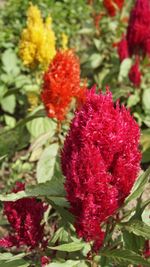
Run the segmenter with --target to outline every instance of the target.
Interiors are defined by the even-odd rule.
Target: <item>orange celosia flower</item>
[[[46,109],[48,117],[55,118],[59,120],[64,120],[66,114],[68,110],[73,97],[80,101],[84,99],[85,86],[81,87],[80,84],[80,67],[79,60],[72,50],[65,51],[58,51],[56,55],[50,64],[47,72],[45,72],[44,77],[43,89],[41,95],[41,97]]]

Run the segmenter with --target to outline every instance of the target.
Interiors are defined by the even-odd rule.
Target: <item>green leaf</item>
[[[137,122],[138,122],[139,126],[141,126],[143,122],[143,118],[144,118],[142,113],[137,112],[133,112],[133,115]]]
[[[57,262],[48,264],[46,267],[76,267],[80,262],[81,261],[73,260],[68,260],[63,263]]]
[[[101,251],[100,254],[104,256],[109,258],[111,262],[112,261],[115,262],[119,264],[124,264],[125,262],[127,267],[128,265],[129,264],[138,265],[140,264],[144,266],[150,266],[150,262],[142,257],[142,256],[132,251],[126,249],[122,250],[120,249],[117,249],[113,250],[109,250]]]
[[[3,69],[8,73],[12,72],[13,73],[18,74],[17,71],[18,71],[17,62],[17,57],[13,50],[11,49],[9,49],[5,51],[2,55],[2,57]]]
[[[16,99],[14,95],[9,95],[11,96],[4,97],[1,101],[1,105],[3,110],[10,113],[11,114],[13,114],[15,110],[16,104]]]
[[[54,203],[58,201],[58,199],[64,201],[65,201],[65,192],[62,180],[56,179],[53,178],[52,180],[45,183],[42,183],[34,186],[30,186],[25,189],[25,191],[21,191],[17,193],[3,194],[0,195],[0,201],[15,201],[22,198],[29,197],[40,197],[45,196],[51,198]]]
[[[20,253],[16,255],[11,254],[11,256],[8,260],[7,258],[8,261],[21,259],[27,255],[24,253]]]
[[[98,73],[94,75],[94,79],[96,83],[98,86],[99,87],[100,87],[103,81],[108,74],[109,73],[109,69],[104,69],[102,70]]]
[[[30,154],[29,162],[34,162],[39,160],[41,155],[43,151],[42,147],[40,147],[32,151],[31,156]]]
[[[146,126],[150,128],[150,114],[146,115],[148,116],[144,116],[144,120],[143,121]]]
[[[28,132],[25,127],[18,127],[0,133],[0,156],[6,155],[11,156],[17,151],[26,147],[29,142],[29,136]]]
[[[150,161],[150,129],[147,129],[142,131],[141,140],[140,139],[142,147],[142,153],[143,151],[142,156],[142,162],[145,163]]]
[[[14,256],[13,254],[9,253],[0,253],[0,267],[19,267],[17,266],[22,267],[27,267],[29,266],[29,262],[28,264],[24,259],[22,259],[25,255],[25,253],[21,253],[17,255]]]
[[[138,93],[135,92],[135,93],[129,96],[127,103],[127,107],[129,108],[136,105],[138,102],[139,104],[140,98],[138,94]]]
[[[33,120],[33,119],[38,118],[45,117],[46,115],[45,110],[43,109],[40,108],[42,107],[39,107],[36,109],[25,118],[21,120],[18,122],[17,123],[15,128],[27,125],[27,123]]]
[[[114,21],[110,20],[108,26],[110,31],[116,31],[117,27],[117,21]]]
[[[27,122],[32,120],[36,118],[37,117],[41,117],[45,116],[45,111],[42,109],[40,109],[38,110],[24,119],[17,122],[15,127],[14,128],[10,130],[6,130],[0,133],[0,156],[6,155],[11,156],[17,151],[24,148],[29,142],[29,134],[25,126]]]
[[[16,119],[13,117],[8,115],[4,115],[5,122],[8,127],[9,125],[9,128],[13,128],[16,124]]]
[[[71,243],[59,245],[59,246],[52,247],[48,247],[51,249],[60,251],[71,252],[77,251],[81,250],[84,246],[86,244],[82,243],[78,242],[79,243],[72,242]]]
[[[146,239],[150,239],[150,226],[146,225],[144,222],[137,220],[131,220],[131,221],[125,224],[122,224],[122,225],[128,232],[133,233],[138,236],[144,237]]]
[[[53,122],[53,121],[46,117],[42,118],[43,117],[39,118],[35,118],[29,122],[27,124],[27,128],[33,138],[36,138],[45,133],[49,131],[52,134],[50,135],[54,135],[56,128],[56,123]]]
[[[44,145],[45,145],[45,144],[48,140],[50,141],[53,135],[53,132],[51,131],[49,132],[47,132],[41,135],[35,139],[31,145],[30,150],[31,151],[32,151],[36,150],[40,148]]]
[[[145,129],[147,130],[143,130],[141,136],[141,141],[140,139],[141,143],[142,147],[143,147],[143,151],[146,151],[149,147],[150,149],[150,129]]]
[[[146,150],[142,153],[142,163],[146,163],[150,162],[150,148]]]
[[[78,267],[89,267],[89,264],[84,261],[80,261],[81,262],[76,265]],[[105,267],[107,267],[106,265]]]
[[[64,208],[68,207],[67,208],[69,207],[69,203],[65,200],[67,202],[63,203],[59,203],[56,199],[54,204],[53,199],[51,196],[49,203],[58,211],[58,212],[62,218],[66,223],[72,223],[73,225],[74,221],[74,218],[72,214],[67,210]]]
[[[94,38],[93,41],[97,50],[99,51],[101,47],[101,40]]]
[[[7,155],[2,156],[0,157],[0,161],[1,161],[5,158],[6,158]]]
[[[58,151],[59,146],[58,143],[54,143],[47,147],[43,152],[38,162],[37,167],[37,179],[38,183],[47,182],[45,181],[50,181],[52,179],[54,172],[54,168],[56,160],[56,158]]]
[[[14,96],[19,93],[19,89],[15,88],[13,90],[13,87],[10,91],[10,89],[5,93],[4,97],[7,97],[11,95],[15,95]]]
[[[126,230],[123,230],[123,239],[125,244],[125,248],[138,253],[143,249],[145,243],[145,239],[143,237],[135,235],[136,234],[130,233]]]
[[[147,209],[143,211],[142,216],[142,221],[147,225],[150,227],[150,210],[147,210]]]
[[[58,244],[62,243],[66,243],[70,242],[70,234],[68,230],[69,228],[70,230],[70,225],[67,225],[66,227],[65,223],[64,226],[62,230],[60,231],[59,236],[59,238],[57,233],[56,237],[54,234],[54,239],[51,240],[49,244],[51,246],[55,246],[56,244],[56,242],[54,242],[56,239],[57,237],[57,241],[60,243]],[[61,222],[64,223],[63,221]]]
[[[12,75],[4,73],[3,72],[0,76],[0,80],[5,84],[9,84],[11,79],[9,78],[13,76]]]
[[[128,76],[128,74],[132,64],[132,60],[128,58],[127,58],[123,60],[120,66],[120,70],[118,78],[119,82],[122,82],[124,78],[127,78]]]
[[[65,231],[63,227],[60,227],[54,234],[51,240],[50,239],[50,244],[55,244],[57,241],[58,240],[61,238],[63,232]]]
[[[139,197],[143,192],[145,186],[149,179],[150,171],[150,166],[143,174],[138,177],[133,187],[130,195],[126,198],[125,203],[126,204],[130,202],[132,200]]]
[[[22,88],[23,87],[24,89],[25,85],[33,83],[32,82],[31,78],[26,75],[22,75],[20,74],[17,78],[16,76],[15,82],[15,86],[18,90],[18,88]]]
[[[8,89],[7,89],[6,85],[2,84],[1,86],[0,84],[0,102],[1,102]]]
[[[51,196],[47,198],[50,200],[57,205],[57,206],[62,207],[68,208],[69,206],[69,204],[66,198],[64,197],[59,197],[53,196],[55,197]],[[59,211],[60,213],[60,210]]]
[[[0,261],[5,261],[10,259],[13,255],[10,253],[0,253]]]
[[[3,262],[0,261],[0,267],[19,267],[17,266],[22,267],[28,267],[30,264],[25,261],[26,260],[21,259],[19,260],[15,260]]]
[[[91,68],[96,69],[98,67],[99,67],[103,60],[103,58],[99,53],[96,53],[92,54],[92,55],[89,60],[90,60],[90,64]]]
[[[150,114],[150,89],[145,89],[147,90],[144,90],[142,98],[143,106],[144,109],[146,114]]]

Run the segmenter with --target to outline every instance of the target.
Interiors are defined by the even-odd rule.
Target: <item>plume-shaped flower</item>
[[[49,17],[47,18],[45,23],[43,22],[40,11],[37,6],[35,6],[31,4],[28,11],[27,16],[27,28],[24,29],[22,33],[20,42],[19,49],[20,56],[24,64],[25,65],[31,67],[38,65],[36,64],[40,64],[45,68],[46,68],[50,62],[50,61],[54,56],[56,52],[55,47],[55,35],[52,29],[52,19]]]
[[[16,247],[25,246],[25,245],[31,249],[32,249],[39,246],[45,246],[46,242],[46,240],[44,240],[44,224],[42,224],[43,215],[47,208],[43,203],[39,201],[35,198],[25,198],[12,202],[13,201],[5,202],[4,205],[4,214],[7,218],[13,230],[12,233],[5,237],[0,240],[0,247],[4,247],[7,248],[11,247],[16,246]],[[16,186],[13,191],[15,193],[24,190],[25,185],[21,183],[17,183]]]
[[[150,1],[148,0],[136,0],[135,6],[133,8],[130,15],[129,23],[127,33],[127,40],[128,44],[129,52],[131,56],[134,54],[139,54],[142,52],[144,55],[149,54],[150,54]]]
[[[141,156],[138,148],[140,133],[139,126],[124,106],[120,107],[118,103],[114,106],[111,93],[103,94],[96,95],[94,88],[87,95],[85,102],[80,110],[76,112],[75,116],[71,124],[70,130],[64,144],[61,158],[63,174],[66,176],[65,186],[67,193],[67,198],[71,206],[71,211],[74,215],[76,220],[75,225],[78,235],[87,241],[94,240],[94,249],[98,250],[103,243],[104,233],[99,225],[106,220],[118,209],[130,192],[137,175],[140,168],[140,160]]]
[[[44,104],[47,111],[48,116],[53,118],[54,117],[60,120],[65,119],[66,114],[68,111],[70,103],[71,105],[72,98],[76,98],[81,102],[84,97],[84,93],[85,91],[83,86],[81,89],[80,82],[80,67],[79,60],[72,50],[68,50],[66,51],[59,51],[56,55],[51,63],[47,72],[45,72],[44,79],[43,89],[41,94],[42,100]]]
[[[118,54],[121,62],[125,59],[129,57],[128,46],[127,41],[125,36],[123,36],[121,40],[117,45],[118,49]]]
[[[138,86],[136,87],[140,86],[141,82],[141,73],[139,63],[139,59],[136,59],[136,61],[132,67],[131,68],[129,72],[129,78],[132,83],[136,86]]]

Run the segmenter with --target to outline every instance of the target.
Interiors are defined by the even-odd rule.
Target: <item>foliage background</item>
[[[0,19],[0,56],[1,60],[0,69],[0,160],[1,167],[0,176],[0,187],[2,193],[9,192],[16,181],[25,181],[27,185],[35,185],[25,194],[40,197],[45,196],[51,207],[45,223],[50,226],[51,236],[49,247],[54,247],[56,243],[61,246],[57,248],[53,263],[49,265],[53,267],[64,266],[69,267],[76,266],[87,267],[92,263],[84,257],[89,250],[89,245],[77,239],[70,214],[66,209],[68,204],[65,199],[65,193],[63,189],[63,179],[59,165],[59,149],[62,145],[69,126],[69,119],[73,116],[70,112],[68,121],[62,125],[62,131],[58,133],[56,120],[51,120],[47,118],[40,99],[40,91],[42,80],[42,70],[30,70],[23,65],[18,55],[18,46],[22,30],[26,24],[26,12],[29,6],[29,0],[9,0],[1,6]],[[123,20],[128,16],[134,1],[128,0],[121,12],[114,17],[109,17],[101,0],[94,1],[93,5],[89,5],[85,0],[64,0],[60,1],[48,0],[36,0],[31,3],[38,5],[44,18],[51,14],[53,21],[53,28],[57,37],[57,46],[59,47],[62,33],[68,34],[69,46],[75,49],[80,58],[82,78],[86,78],[89,87],[96,83],[98,87],[105,91],[105,87],[109,85],[113,94],[114,100],[120,99],[131,111],[141,127],[141,148],[143,153],[142,166],[143,171],[149,166],[150,158],[150,74],[146,66],[148,58],[142,64],[143,79],[140,89],[135,88],[128,78],[128,73],[132,63],[130,58],[120,63],[116,48],[113,44],[117,43],[127,28],[127,23]],[[113,249],[109,251],[106,247],[95,259],[96,264],[107,267],[112,266],[124,266],[146,264],[142,255],[145,240],[150,239],[149,208],[149,188],[148,179],[149,171],[138,180],[134,193],[126,202],[132,201],[123,212],[127,217],[127,224],[116,225],[116,235],[110,242]],[[40,257],[36,255],[33,264],[33,255],[17,254],[12,251],[8,253],[1,250],[0,259],[0,266],[6,267],[21,266],[40,266]],[[2,201],[1,210],[0,235],[8,231],[8,224],[2,214]],[[30,106],[29,93],[36,95],[38,100],[37,105],[31,111]],[[104,14],[96,27],[94,21],[95,16],[100,12]],[[53,227],[54,220],[58,224],[58,229],[54,234]],[[5,198],[1,195],[1,200],[12,200],[12,195]],[[57,195],[51,198],[51,190]],[[52,251],[47,250],[50,256]],[[146,186],[145,193],[141,196]],[[60,193],[62,198],[57,198]],[[67,247],[61,247],[65,243]],[[39,183],[47,183],[42,185]]]

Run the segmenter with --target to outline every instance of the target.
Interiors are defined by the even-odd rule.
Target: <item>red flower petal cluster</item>
[[[101,223],[106,221],[108,217],[112,215],[123,202],[130,192],[139,170],[141,155],[138,148],[140,133],[139,126],[124,106],[119,107],[119,103],[114,106],[111,93],[96,95],[94,88],[87,93],[86,100],[81,109],[77,111],[71,125],[70,131],[65,141],[61,157],[62,167],[63,173],[66,177],[65,186],[67,193],[67,198],[71,206],[71,212],[74,214],[76,221],[75,225],[78,235],[87,241],[94,240],[94,249],[97,251],[103,243],[104,233],[100,227]]]
[[[124,2],[124,0],[104,0],[103,3],[108,12],[109,15],[111,16],[115,16],[116,14],[117,9],[121,10],[123,6]]]
[[[68,110],[73,97],[74,97],[80,101],[84,98],[85,89],[80,87],[80,66],[78,57],[74,54],[72,50],[66,51],[59,51],[54,58],[51,63],[47,72],[45,73],[44,78],[43,91],[42,89],[41,97],[47,111],[48,116],[52,118],[54,117],[59,120],[63,120]]]
[[[0,246],[6,248],[15,246],[18,247],[23,246],[25,245],[31,249],[32,249],[39,246],[43,246],[47,243],[44,239],[44,224],[40,224],[43,218],[44,213],[48,207],[43,205],[43,203],[39,201],[35,198],[24,198],[14,202],[10,201],[4,203],[4,214],[6,215],[9,222],[13,230],[13,233],[8,236],[1,239],[0,242]],[[15,188],[12,192],[16,193],[19,191],[24,190],[25,185],[21,183],[17,183]]]
[[[123,37],[119,43],[117,45],[118,49],[118,53],[121,63],[124,59],[129,58],[128,47],[127,41],[125,36],[123,36]]]
[[[135,6],[134,7],[131,12],[127,33],[127,40],[128,44],[129,52],[131,56],[134,54],[139,54],[140,52],[141,51],[144,55],[149,54],[150,54],[150,1],[148,0],[136,0]]]
[[[120,41],[119,45],[118,46],[118,53],[121,61],[126,57],[131,57],[135,54],[137,58],[138,55],[138,62],[136,58],[136,60],[135,64],[131,67],[129,74],[129,78],[134,85],[138,87],[139,85],[140,87],[141,79],[141,73],[139,68],[140,66],[140,55],[144,56],[146,55],[150,55],[150,4],[149,0],[136,0],[135,6],[133,8],[130,15],[128,29],[127,27],[127,32],[126,37]]]
[[[41,258],[41,267],[45,267],[46,265],[50,263],[51,259],[49,258],[51,257],[43,256]]]
[[[129,72],[129,78],[132,83],[137,87],[141,84],[141,74],[139,66],[139,60],[137,59],[135,63],[131,68]]]

